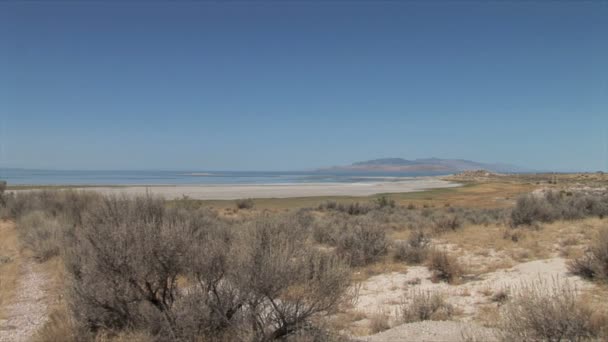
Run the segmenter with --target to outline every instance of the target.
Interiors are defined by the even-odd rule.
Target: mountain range
[[[346,172],[407,172],[418,173],[422,172],[443,173],[453,173],[472,170],[485,170],[493,172],[507,173],[524,172],[532,171],[517,166],[499,163],[485,163],[461,159],[450,159],[428,158],[409,160],[401,158],[382,158],[365,161],[355,162],[350,165],[340,166],[336,166],[324,169],[321,171]]]

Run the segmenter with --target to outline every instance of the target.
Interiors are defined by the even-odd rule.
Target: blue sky
[[[20,2],[0,2],[0,167],[90,169],[300,170],[383,157],[420,158],[424,157],[463,158],[487,162],[505,162],[538,169],[595,171],[608,168],[608,2],[366,2],[362,1],[238,2]]]

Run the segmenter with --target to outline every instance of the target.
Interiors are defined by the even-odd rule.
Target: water
[[[349,183],[383,181],[394,181],[403,180],[410,177],[439,175],[443,173],[333,173],[310,171],[305,172],[247,171],[126,171],[87,171],[12,169],[0,169],[0,180],[5,180],[10,185],[162,185],[174,185],[185,184],[189,185],[204,184],[276,184],[299,183],[333,183],[338,182]]]

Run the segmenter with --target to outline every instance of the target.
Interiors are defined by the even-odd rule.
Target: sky
[[[256,1],[248,2],[146,1],[1,1],[0,6],[0,167],[56,169],[247,170],[305,170],[383,157],[422,158],[461,158],[484,162],[502,162],[540,170],[571,171],[608,171],[608,1],[566,2],[350,1]]]

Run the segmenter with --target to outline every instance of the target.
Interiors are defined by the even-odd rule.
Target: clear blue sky
[[[608,168],[608,1],[584,2],[393,2],[302,1],[298,2],[143,2],[17,2],[0,2],[0,167],[90,169],[302,170],[382,157],[422,157],[463,158],[486,162],[504,162],[539,169],[595,171]]]

